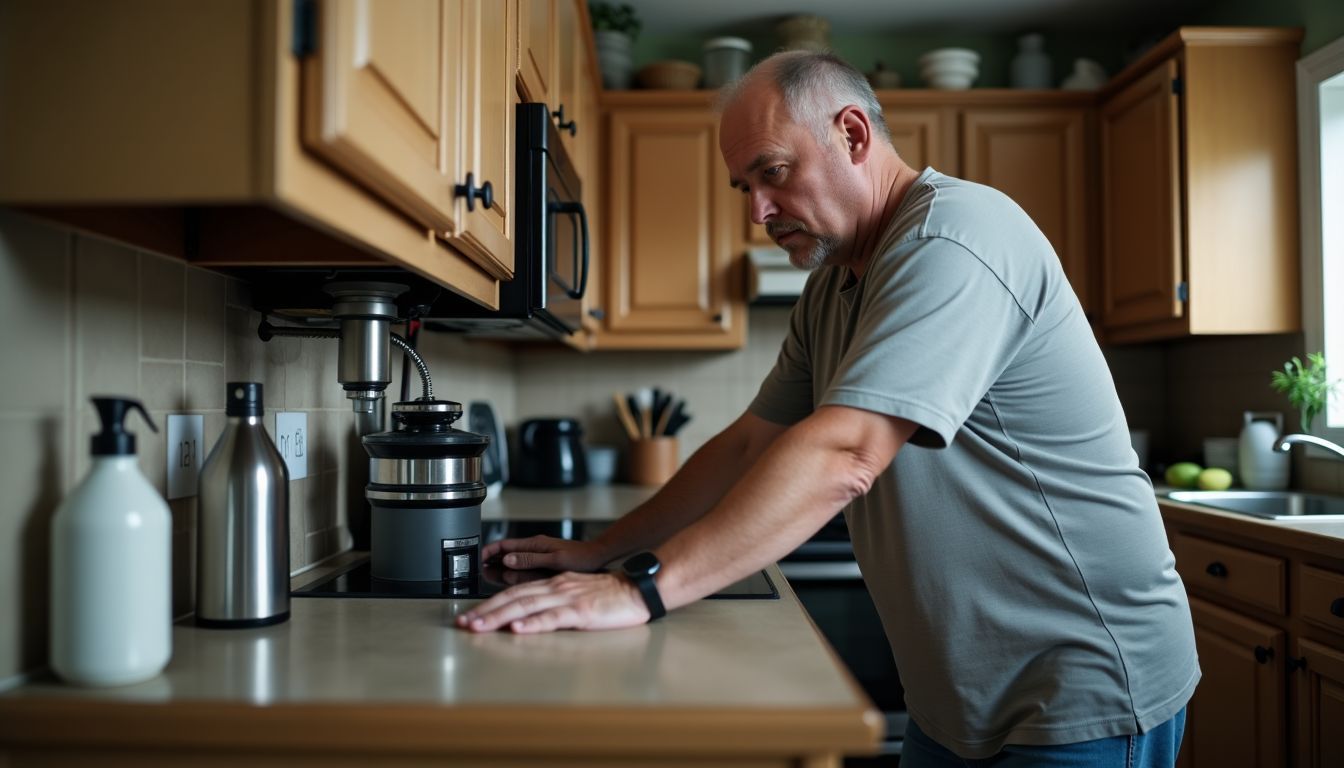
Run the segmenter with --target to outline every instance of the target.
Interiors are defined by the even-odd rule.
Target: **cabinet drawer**
[[[1182,533],[1172,536],[1171,546],[1176,559],[1177,569],[1187,586],[1211,593],[1222,595],[1281,614],[1285,613],[1286,575],[1286,564],[1283,559],[1228,545],[1212,542]]]
[[[1304,619],[1312,623],[1340,633],[1344,633],[1344,573],[1304,565],[1299,568],[1299,591],[1298,610]]]

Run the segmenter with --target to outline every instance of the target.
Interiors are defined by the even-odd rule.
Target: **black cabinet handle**
[[[1305,669],[1307,665],[1307,661],[1305,657],[1295,658],[1289,657],[1286,661],[1287,670],[1291,672],[1301,669]]]
[[[1254,655],[1257,662],[1261,664],[1266,664],[1272,659],[1274,654],[1273,649],[1257,645],[1254,650]]]
[[[493,205],[493,188],[491,182],[486,181],[479,187],[474,186],[474,173],[468,172],[465,184],[459,184],[455,186],[455,195],[459,197],[465,197],[468,211],[474,211],[474,202],[478,197],[482,202],[484,209],[490,209]]]
[[[1224,564],[1218,561],[1214,561],[1207,566],[1206,573],[1216,578],[1225,578],[1228,574],[1228,569]]]
[[[564,105],[561,104],[558,110],[551,113],[557,122],[557,128],[562,131],[568,130],[571,136],[574,137],[577,131],[576,122],[573,120],[566,122],[564,114]]]
[[[1335,616],[1340,618],[1344,618],[1344,596],[1336,599],[1331,603],[1330,609],[1330,613]]]

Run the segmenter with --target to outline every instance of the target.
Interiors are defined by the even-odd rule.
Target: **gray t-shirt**
[[[1190,610],[1162,525],[1151,483],[1139,469],[1110,372],[1050,243],[1005,194],[925,169],[895,213],[864,277],[855,283],[847,268],[824,267],[809,277],[775,366],[749,409],[772,423],[794,424],[822,405],[844,405],[908,419],[921,427],[866,494],[844,510],[859,564],[883,621],[904,683],[908,710],[927,734],[965,758],[989,757],[1006,744],[1063,744],[1146,731],[1172,717],[1190,699],[1199,677]]]

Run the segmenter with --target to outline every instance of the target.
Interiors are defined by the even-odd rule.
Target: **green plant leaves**
[[[1312,422],[1317,414],[1324,410],[1331,392],[1338,382],[1330,382],[1326,376],[1326,364],[1322,352],[1308,353],[1306,366],[1296,355],[1285,363],[1282,371],[1271,371],[1271,386],[1274,390],[1286,394],[1291,405],[1300,412],[1302,432],[1310,432]]]

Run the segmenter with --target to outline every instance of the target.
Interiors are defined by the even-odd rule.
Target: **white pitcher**
[[[1274,447],[1282,432],[1283,416],[1278,412],[1258,412],[1246,411],[1244,415],[1244,424],[1239,437],[1238,454],[1239,472],[1242,483],[1246,488],[1256,490],[1285,490],[1289,484],[1290,458],[1288,453],[1275,452]]]

